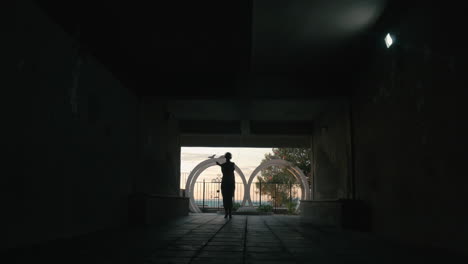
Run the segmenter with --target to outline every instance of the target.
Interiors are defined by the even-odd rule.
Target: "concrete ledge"
[[[176,196],[152,194],[146,194],[138,193],[140,194],[135,194],[130,197],[129,220],[130,224],[135,225],[146,225],[157,224],[169,221],[172,219],[183,216],[187,216],[189,212],[189,198]]]
[[[341,200],[321,201],[302,200],[300,204],[300,209],[301,213],[300,215],[301,223],[310,224],[320,226],[327,226],[340,227],[349,229],[353,229],[361,231],[371,231],[371,216],[370,207],[360,200],[355,200],[339,199]]]
[[[341,219],[342,215],[341,202],[337,201],[320,201],[304,200],[300,200],[300,222],[319,226],[332,226],[337,227],[341,226]]]
[[[250,207],[246,206],[245,207],[241,207],[236,210],[233,214],[240,215],[273,215],[273,212],[263,212],[256,210],[258,209],[254,207]]]

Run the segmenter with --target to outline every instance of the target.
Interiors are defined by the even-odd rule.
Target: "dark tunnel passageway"
[[[4,36],[6,47],[1,50],[4,67],[2,113],[2,148],[5,152],[2,192],[2,250],[19,262],[39,259],[85,263],[95,261],[131,263],[164,262],[175,256],[186,262],[219,261],[227,250],[238,257],[233,262],[271,262],[271,251],[283,262],[316,260],[326,262],[352,260],[373,263],[390,252],[399,252],[388,263],[400,262],[401,258],[437,260],[468,255],[468,216],[466,212],[468,180],[464,175],[468,128],[465,124],[467,71],[467,52],[459,38],[464,26],[461,3],[446,1],[436,7],[420,1],[358,0],[331,4],[326,1],[277,1],[245,0],[234,3],[193,3],[181,5],[167,1],[156,4],[116,3],[104,4],[75,1],[59,4],[48,1],[18,0],[7,13]],[[180,146],[285,147],[311,147],[312,153],[310,160],[315,181],[313,197],[301,202],[301,214],[293,217],[239,215],[228,223],[214,214],[189,214],[189,202],[180,189]],[[393,45],[387,48],[384,37],[393,36]]]

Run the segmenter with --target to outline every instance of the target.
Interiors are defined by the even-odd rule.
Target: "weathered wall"
[[[468,215],[466,209],[468,202],[468,180],[466,176],[466,152],[468,127],[466,123],[467,103],[467,55],[457,37],[457,32],[462,29],[457,20],[456,7],[448,14],[443,9],[429,10],[423,6],[418,9],[408,9],[408,15],[401,20],[386,22],[379,33],[384,37],[385,30],[394,30],[397,34],[397,45],[387,50],[381,41],[374,51],[371,67],[363,76],[364,83],[356,90],[353,100],[353,114],[357,197],[371,203],[373,214],[373,229],[376,233],[396,240],[418,245],[457,249],[468,252]]]
[[[369,56],[361,59],[369,61],[369,66],[365,71],[356,73],[362,81],[354,89],[350,108],[346,109],[346,104],[326,112],[318,119],[314,139],[315,199],[352,197],[354,183],[356,198],[362,200],[371,207],[372,229],[376,234],[397,241],[418,246],[454,249],[468,253],[468,214],[466,210],[468,185],[464,147],[468,146],[468,129],[465,119],[467,112],[468,56],[462,42],[458,41],[458,34],[463,31],[457,6],[441,6],[435,9],[422,4],[404,5],[406,9],[399,11],[401,18],[390,15],[381,19],[374,29],[374,35],[370,35]],[[394,33],[395,45],[387,49],[383,40],[387,32]],[[354,154],[346,156],[347,150]]]
[[[157,224],[166,221],[170,221],[171,218],[188,214],[188,198],[184,199],[180,197],[180,150],[179,127],[178,121],[171,115],[167,108],[167,101],[161,98],[145,97],[141,99],[139,106],[139,126],[138,126],[140,138],[139,144],[140,146],[141,173],[134,175],[133,182],[133,192],[130,198],[129,217],[130,224],[135,225]]]
[[[16,8],[10,12],[13,25],[4,32],[3,39],[8,46],[2,50],[2,68],[7,68],[2,89],[2,148],[6,153],[6,162],[2,169],[2,194],[1,219],[7,223],[1,225],[2,246],[10,247],[37,243],[58,238],[83,234],[102,229],[124,225],[127,221],[128,196],[131,191],[132,176],[138,172],[137,99],[113,75],[91,56],[84,53],[78,56],[75,42],[55,24],[51,22],[37,6],[28,1],[15,1]]]
[[[140,127],[143,169],[142,174],[138,175],[135,180],[135,192],[140,193],[163,195],[173,195],[178,196],[180,187],[180,145],[178,121],[167,111],[167,103],[162,99],[148,97],[142,100],[140,108]]]
[[[339,100],[330,111],[324,113],[315,123],[315,130],[313,134],[313,175],[314,200],[333,200],[350,197],[351,193],[350,179],[351,175],[350,162],[350,142],[349,109],[349,104],[345,101]]]

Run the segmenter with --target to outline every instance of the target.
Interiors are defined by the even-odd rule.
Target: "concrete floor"
[[[431,251],[405,248],[363,233],[327,228],[317,228],[301,225],[297,216],[273,216],[235,215],[229,220],[218,214],[194,214],[158,227],[111,231],[94,234],[83,238],[26,249],[19,249],[9,252],[5,256],[14,260],[5,263],[149,263],[303,263],[468,263],[461,261],[459,256],[435,250]]]

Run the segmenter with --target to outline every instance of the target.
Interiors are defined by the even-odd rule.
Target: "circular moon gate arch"
[[[273,160],[265,161],[256,168],[252,173],[247,184],[243,202],[241,203],[243,207],[247,201],[251,206],[252,204],[250,193],[251,185],[257,174],[262,170],[268,167],[275,166],[286,168],[301,184],[302,195],[301,196],[301,200],[309,200],[310,194],[310,190],[309,185],[307,179],[301,170],[288,161],[279,159],[275,159]]]
[[[199,176],[202,172],[208,168],[216,165],[216,161],[222,163],[220,162],[225,162],[225,158],[212,158],[214,159],[209,159],[202,162],[197,165],[192,171],[188,177],[186,184],[186,191],[188,191],[188,196],[190,199],[189,204],[189,208],[191,212],[200,213],[202,212],[196,204],[194,198],[194,189],[196,181]],[[244,186],[246,186],[247,182],[243,173],[237,165],[235,165],[235,170],[241,178],[243,182]],[[243,201],[245,201],[245,191],[244,193],[244,197]]]
[[[275,159],[264,162],[257,167],[250,176],[248,182],[247,182],[243,173],[237,165],[235,165],[235,171],[238,173],[242,180],[244,185],[244,195],[242,203],[242,206],[245,206],[247,202],[249,206],[253,206],[250,194],[251,185],[256,175],[263,169],[268,167],[275,166],[286,168],[301,184],[301,188],[302,192],[301,199],[304,200],[308,200],[310,196],[310,192],[308,183],[307,179],[301,170],[297,167],[293,165],[288,161],[279,159]],[[223,158],[215,158],[206,160],[198,164],[192,171],[188,177],[186,185],[187,196],[190,198],[189,203],[189,208],[191,212],[200,213],[202,212],[196,204],[194,198],[194,189],[196,181],[199,176],[202,172],[208,168],[216,165],[216,161],[220,162],[224,162],[226,160]]]

